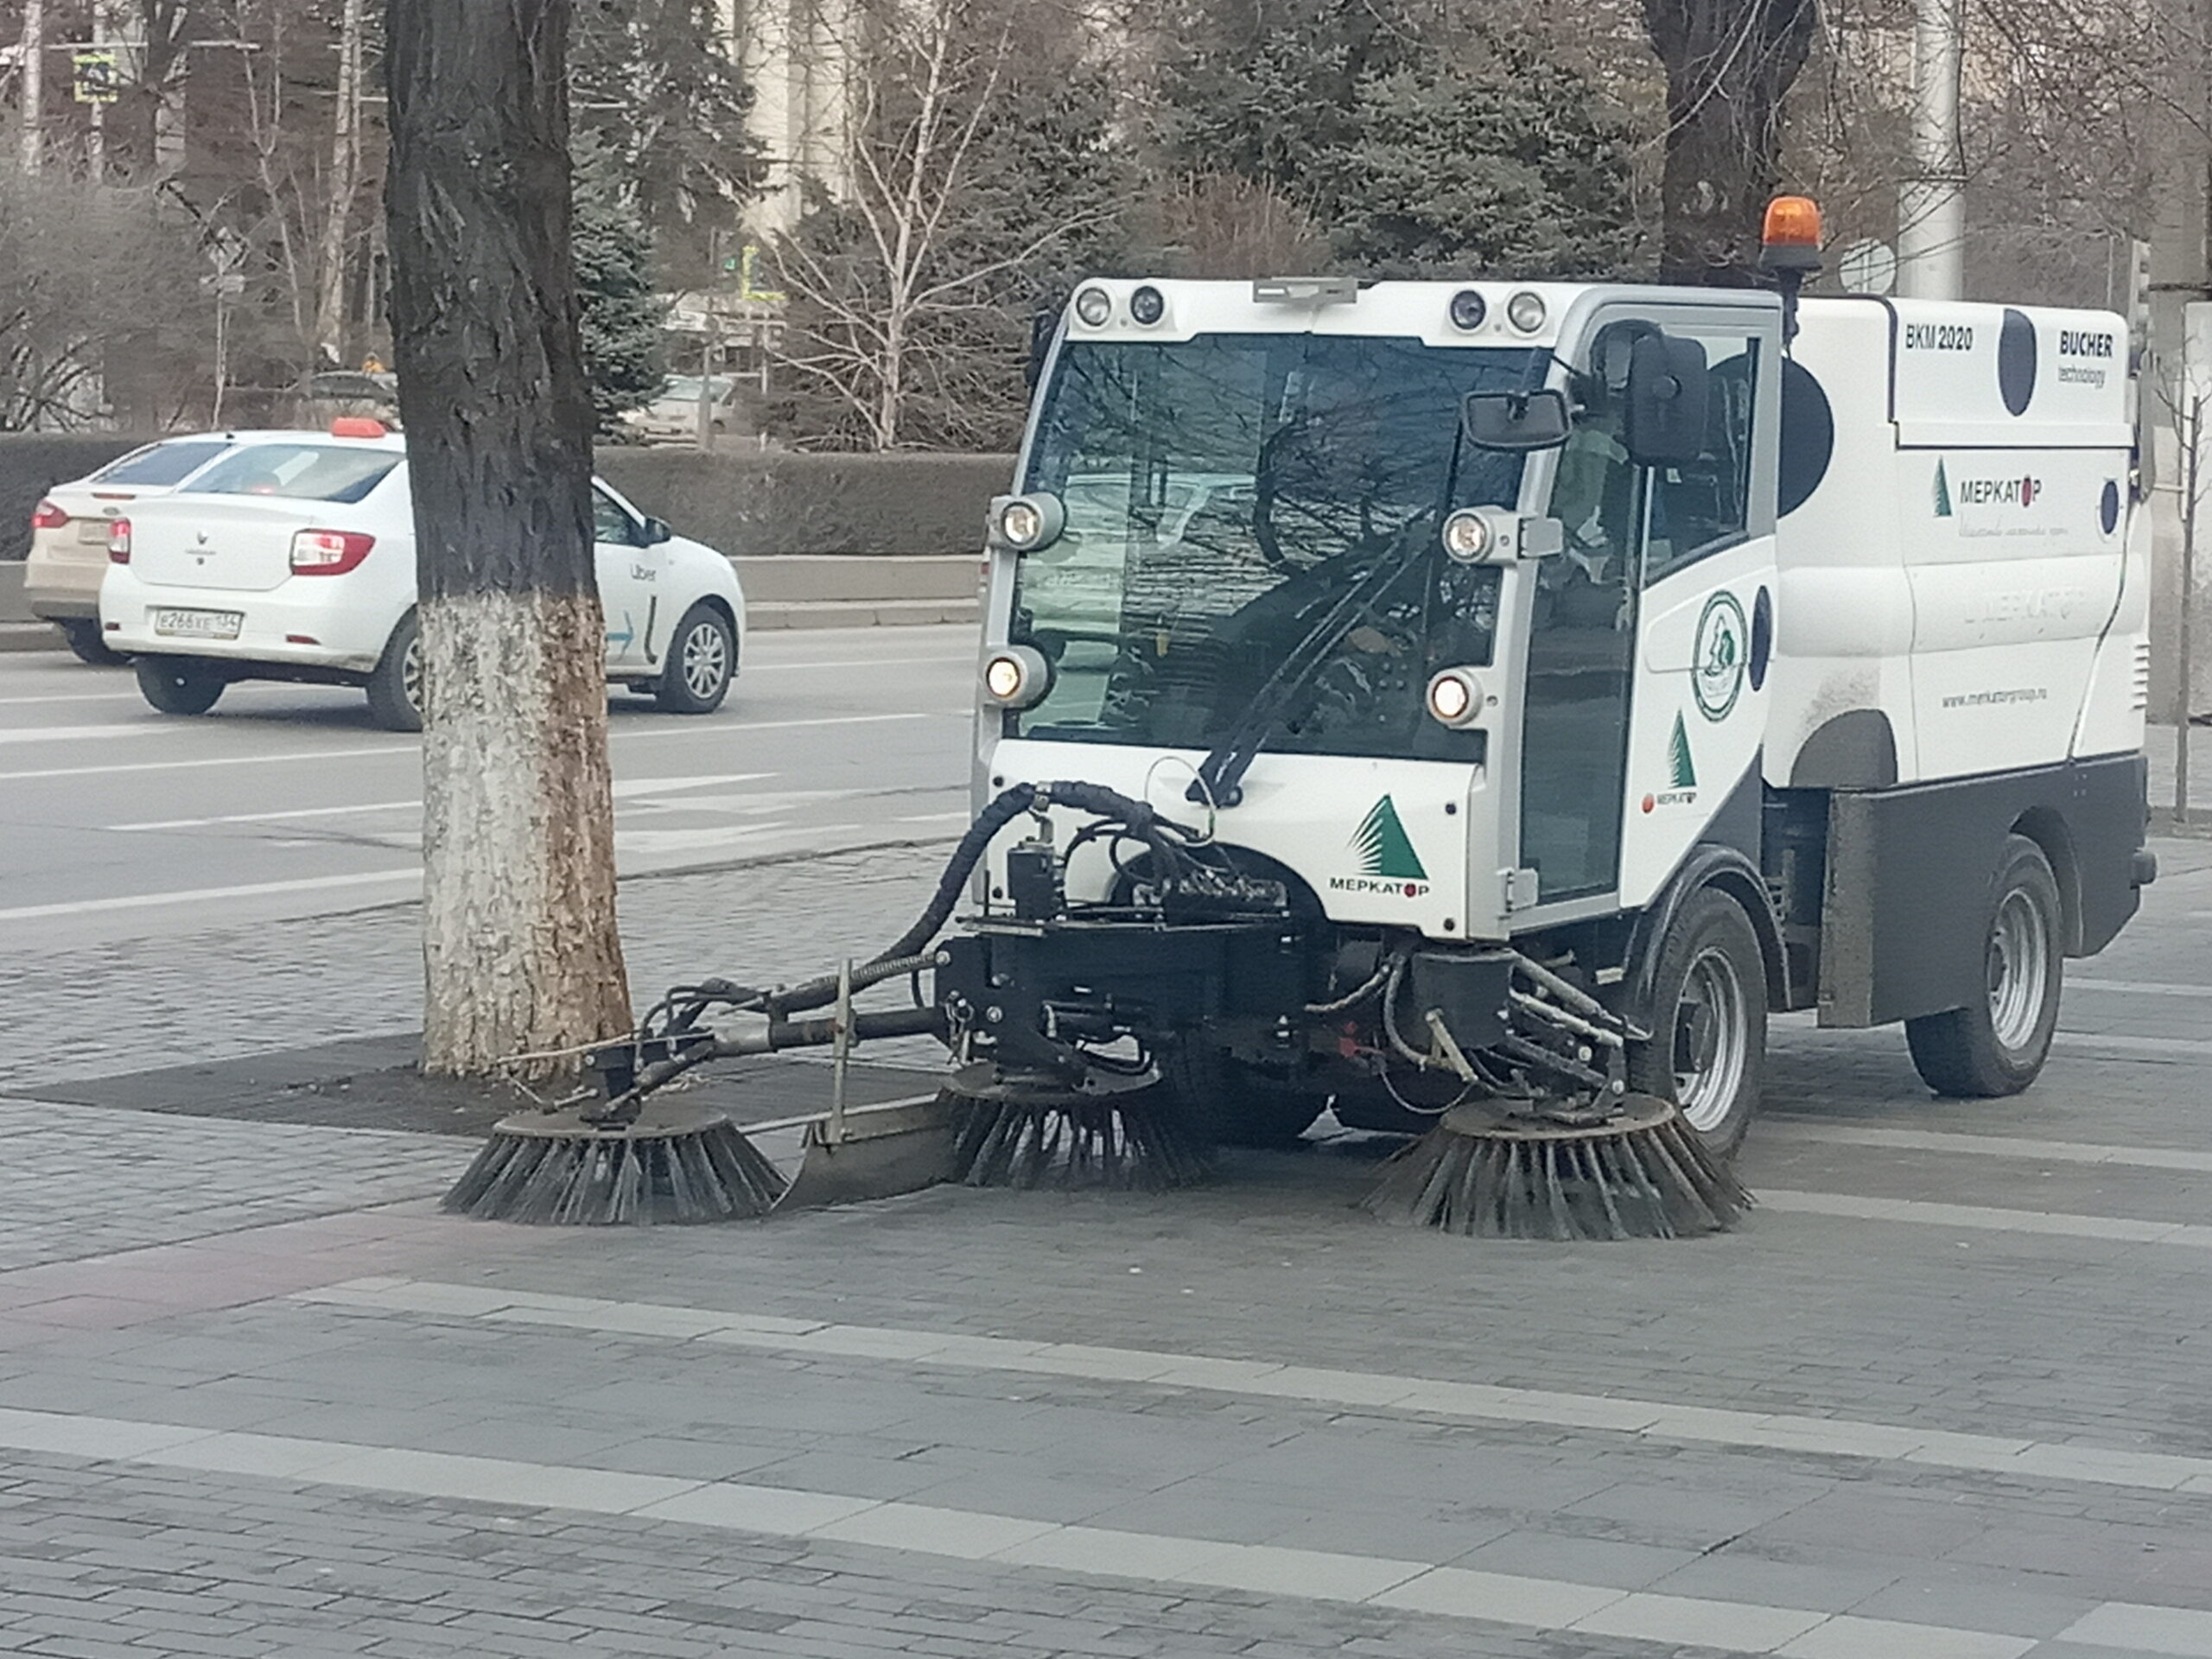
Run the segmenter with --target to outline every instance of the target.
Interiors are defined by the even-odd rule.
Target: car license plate
[[[95,543],[105,547],[110,540],[110,522],[105,518],[78,520],[77,538],[82,543]]]
[[[238,637],[243,622],[243,613],[190,609],[157,609],[154,614],[154,631],[156,635],[231,640]]]

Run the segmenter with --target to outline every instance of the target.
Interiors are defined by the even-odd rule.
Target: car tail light
[[[31,526],[34,531],[49,531],[65,528],[69,522],[69,514],[50,500],[41,500],[37,505],[31,518]]]
[[[132,526],[129,518],[118,517],[110,521],[108,537],[108,554],[111,563],[126,564],[130,563],[132,547]]]
[[[295,534],[290,549],[290,568],[295,575],[342,575],[359,566],[374,545],[374,537],[367,534],[326,530],[303,530]]]

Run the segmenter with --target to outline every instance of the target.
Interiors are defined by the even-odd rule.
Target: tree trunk
[[[345,337],[345,306],[348,228],[361,177],[359,130],[365,0],[344,0],[340,21],[339,72],[335,91],[327,197],[319,263],[315,346],[328,348],[340,366],[351,362]]]
[[[1780,179],[1782,102],[1807,59],[1818,16],[1817,0],[1643,0],[1647,31],[1667,73],[1669,122],[1662,189],[1664,227],[1661,278],[1669,282],[1742,286],[1756,281],[1763,213]]]
[[[424,696],[425,1070],[480,1075],[514,1053],[570,1048],[626,1029],[629,1009],[616,917],[603,626],[594,579],[589,499],[591,406],[582,369],[572,264],[565,63],[569,0],[386,0],[391,165],[387,194],[395,350],[409,448],[416,535]]]

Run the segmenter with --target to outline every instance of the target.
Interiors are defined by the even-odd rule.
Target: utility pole
[[[1914,0],[1911,130],[1913,175],[1901,185],[1898,194],[1899,288],[1904,297],[1954,301],[1962,296],[1965,238],[1964,168],[1960,123],[1961,7],[1959,0]]]
[[[347,234],[360,174],[360,127],[365,0],[345,0],[340,22],[338,74],[334,115],[329,194],[321,241],[316,315],[316,346],[327,346],[341,365],[346,365],[344,333]]]
[[[43,149],[43,104],[44,0],[23,0],[19,48],[22,69],[22,93],[20,150],[22,170],[27,175],[35,175],[40,169]]]

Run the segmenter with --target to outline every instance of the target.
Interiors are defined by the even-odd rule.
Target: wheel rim
[[[2050,978],[2049,924],[2042,908],[2026,891],[2014,887],[2000,901],[1989,942],[1987,965],[1989,1001],[1993,1033],[1999,1045],[2009,1051],[2020,1051],[2031,1046],[2041,1020]]]
[[[423,662],[420,639],[418,635],[410,639],[402,658],[400,677],[402,692],[408,706],[419,717],[423,710]]]
[[[1677,1002],[1673,1036],[1673,1068],[1677,1106],[1691,1126],[1702,1133],[1714,1130],[1725,1121],[1739,1091],[1748,1061],[1751,1021],[1740,977],[1725,951],[1708,946],[1691,962]]]
[[[711,623],[702,622],[687,632],[682,650],[681,670],[685,686],[693,697],[702,701],[712,697],[721,689],[728,674],[728,652],[721,630]]]

